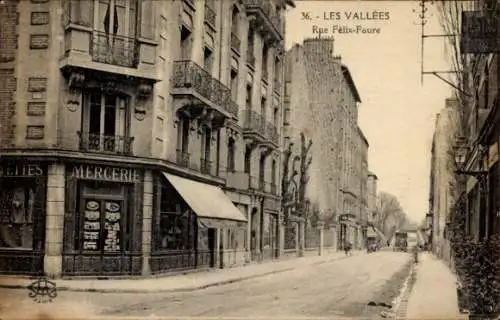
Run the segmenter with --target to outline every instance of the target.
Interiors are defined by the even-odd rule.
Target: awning
[[[165,177],[179,193],[190,207],[196,214],[201,225],[208,228],[217,228],[242,227],[246,224],[247,219],[244,215],[231,201],[219,187],[214,186],[187,179],[167,173],[162,173]]]

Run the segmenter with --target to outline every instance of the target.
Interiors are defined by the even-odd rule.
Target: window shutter
[[[140,22],[140,37],[147,39],[154,39],[155,16],[154,11],[153,4],[152,0],[142,0],[140,3],[141,6],[139,24]]]

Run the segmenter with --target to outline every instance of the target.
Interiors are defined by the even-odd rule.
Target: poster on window
[[[32,249],[33,245],[33,213],[35,197],[33,188],[25,187],[12,186],[11,188],[7,187],[3,187],[0,191],[0,248]]]
[[[84,219],[84,235],[83,250],[98,250],[98,245],[100,237],[100,218],[101,218],[100,214],[101,210],[99,202],[92,200],[87,200],[85,204]]]
[[[109,201],[105,203],[105,228],[104,228],[106,236],[104,242],[104,251],[120,251],[120,228],[121,208],[120,203]]]

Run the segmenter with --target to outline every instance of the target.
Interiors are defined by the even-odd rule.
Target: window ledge
[[[137,41],[140,43],[143,43],[148,44],[153,46],[157,46],[158,45],[158,41],[152,39],[148,39],[143,37],[137,37]]]
[[[65,30],[77,30],[87,32],[92,32],[94,28],[86,26],[72,23],[70,23],[66,25]]]

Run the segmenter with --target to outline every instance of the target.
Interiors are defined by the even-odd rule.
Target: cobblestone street
[[[226,285],[184,293],[145,293],[139,294],[76,292],[62,291],[51,305],[40,306],[31,301],[26,290],[9,290],[9,300],[16,302],[17,307],[22,300],[23,310],[35,310],[34,305],[57,315],[67,312],[84,316],[105,317],[142,317],[146,316],[171,317],[242,317],[250,319],[275,317],[310,317],[347,318],[365,316],[370,313],[368,302],[373,301],[391,304],[391,301],[378,301],[389,298],[382,294],[391,278],[401,270],[411,257],[406,253],[379,252],[368,255],[364,253],[345,259],[303,266],[297,269]],[[378,314],[381,309],[375,309],[372,314]]]

